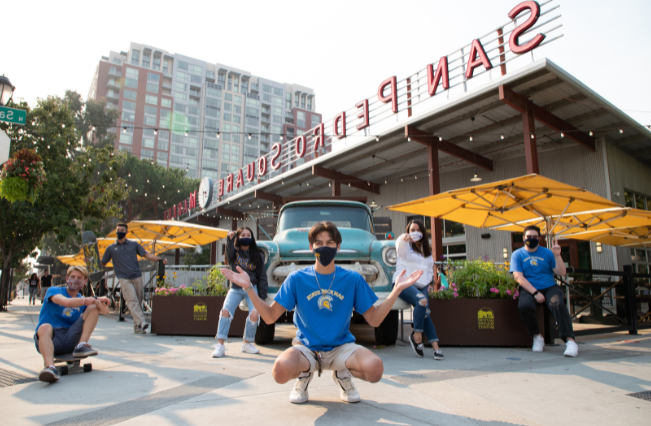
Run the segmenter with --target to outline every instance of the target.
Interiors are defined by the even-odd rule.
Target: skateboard
[[[89,275],[90,282],[97,282],[102,278],[103,274],[102,265],[101,267],[99,251],[95,234],[91,231],[85,231],[82,235],[82,240],[84,255],[88,260],[86,265]]]
[[[64,376],[71,372],[83,371],[84,373],[92,371],[92,364],[88,363],[81,365],[80,364],[83,359],[87,358],[87,356],[81,357],[74,357],[71,352],[70,354],[59,355],[55,355],[54,360],[55,365],[61,376]],[[67,365],[61,365],[57,366],[56,364],[61,364],[64,363]]]

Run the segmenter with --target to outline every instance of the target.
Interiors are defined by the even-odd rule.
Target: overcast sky
[[[80,1],[4,1],[1,9],[3,34],[0,74],[7,75],[16,87],[15,96],[31,102],[49,95],[63,95],[66,89],[77,90],[85,99],[99,59],[111,51],[128,50],[131,40],[210,62],[227,64],[276,81],[300,84],[315,89],[317,111],[323,113],[325,119],[376,93],[380,82],[393,74],[402,79],[509,20],[507,14],[520,1],[514,0],[417,1],[413,0],[335,1],[201,1],[165,2],[113,0],[109,2]],[[651,0],[555,0],[561,7],[564,37],[535,51],[536,60],[545,56],[641,123],[651,125],[651,84],[649,80],[651,35],[648,20],[651,15]]]

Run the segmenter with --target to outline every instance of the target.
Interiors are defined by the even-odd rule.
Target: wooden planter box
[[[467,299],[443,300],[429,298],[431,312],[430,316],[436,329],[441,346],[532,346],[532,340],[518,312],[518,301],[509,299]],[[543,306],[538,304],[537,314],[540,331],[544,335],[545,330]]]
[[[216,335],[220,312],[226,296],[153,296],[152,324],[151,332],[160,335],[214,336]],[[237,308],[229,332],[229,337],[242,337],[244,333],[244,327],[248,313]]]

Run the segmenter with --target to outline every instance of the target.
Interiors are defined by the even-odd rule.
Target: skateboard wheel
[[[92,364],[88,363],[89,364],[84,364],[83,367],[83,371],[86,372],[91,372],[92,370]]]
[[[68,374],[68,367],[66,366],[62,366],[58,368],[59,370],[59,374],[62,376],[64,376]]]

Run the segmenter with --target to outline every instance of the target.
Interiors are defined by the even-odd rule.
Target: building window
[[[273,94],[277,96],[282,96],[283,94],[283,89],[274,87],[273,90]]]
[[[119,147],[120,152],[121,151],[122,151],[130,153],[132,152],[132,148],[131,146],[121,145]]]
[[[176,79],[179,80],[184,81],[188,81],[189,79],[189,74],[182,72],[178,71],[176,75]]]
[[[167,152],[163,152],[159,151],[158,153],[157,151],[157,160],[161,161],[165,161],[166,162],[168,158],[168,154]]]
[[[634,273],[643,274],[649,274],[651,269],[651,250],[647,249],[630,249],[631,251],[632,264]],[[639,282],[643,282],[648,283],[650,279],[646,278],[636,278],[635,280]],[[644,290],[644,294],[649,294],[648,290]]]
[[[147,84],[146,90],[149,92],[153,92],[158,93],[159,89],[159,83],[155,83],[149,82]]]
[[[122,109],[124,110],[135,111],[136,107],[136,103],[135,102],[127,101],[123,101]]]
[[[178,61],[178,63],[177,68],[183,70],[188,71],[189,69],[189,64],[186,62],[182,61]]]
[[[626,207],[630,207],[639,209],[644,210],[651,210],[651,198],[641,194],[629,191],[625,191],[625,203]]]
[[[158,103],[158,96],[150,95],[146,95],[146,99],[145,102],[150,104],[157,105]]]
[[[120,140],[118,141],[122,144],[126,144],[131,145],[133,142],[133,136],[129,134],[124,134],[124,133],[120,135]]]
[[[302,111],[297,111],[297,126],[301,128],[306,128],[306,113]]]
[[[144,147],[153,149],[155,146],[155,141],[152,139],[143,138],[142,145]]]
[[[158,146],[158,149],[161,150],[167,151],[169,148],[169,140],[161,139],[159,134]]]
[[[316,114],[312,114],[311,117],[311,127],[314,127],[321,123],[321,118],[320,116]]]
[[[126,111],[123,111],[122,114],[122,118],[121,116],[122,121],[135,122],[135,113]]]
[[[157,108],[153,106],[147,105],[145,105],[145,109],[144,110],[145,114],[150,115],[156,116],[157,114]]]
[[[124,98],[134,100],[138,99],[137,98],[137,93],[136,91],[128,90],[124,90]]]
[[[161,105],[162,107],[171,108],[172,106],[172,100],[167,98],[161,98]]]
[[[147,125],[152,126],[156,126],[157,119],[155,118],[157,117],[145,116],[144,119],[144,124]]]

